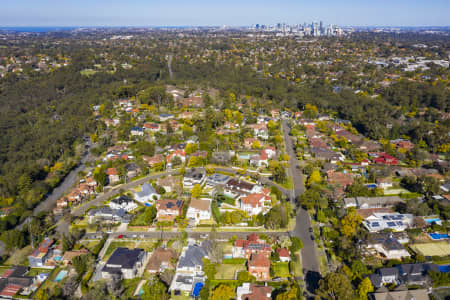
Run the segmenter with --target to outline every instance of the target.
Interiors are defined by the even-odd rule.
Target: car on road
[[[314,241],[315,239],[313,235],[311,235],[311,240]]]
[[[311,226],[309,229],[310,234],[312,231],[313,233],[313,230]]]
[[[122,239],[124,237],[121,233],[121,235],[117,236],[118,239]]]

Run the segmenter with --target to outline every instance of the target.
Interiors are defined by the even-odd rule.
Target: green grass
[[[12,254],[5,263],[7,265],[18,265],[23,264],[24,259],[25,260],[28,261],[27,256],[31,254],[33,249],[32,249],[31,245],[29,245],[19,250],[14,251]]]
[[[246,266],[242,264],[236,265],[226,264],[222,264],[218,266],[216,266],[216,272],[215,279],[220,280],[230,280],[235,279],[235,276],[236,272],[242,271],[246,270]]]
[[[125,279],[122,281],[124,289],[124,295],[128,298],[132,297],[137,286],[141,280],[140,278],[135,278],[131,279]]]
[[[290,277],[289,264],[288,262],[280,262],[278,263],[274,263],[272,264],[272,268],[274,272],[274,276],[277,277]]]
[[[293,269],[292,271],[294,276],[296,277],[300,277],[303,276],[302,265],[301,259],[301,255],[297,254],[294,254],[298,257],[297,261],[292,261]]]
[[[148,252],[150,252],[154,249],[155,245],[155,242],[153,241],[142,241],[137,244],[136,248],[141,248]]]
[[[97,71],[90,69],[87,69],[80,71],[80,74],[84,76],[91,76],[97,73]]]
[[[107,261],[107,260],[111,255],[118,247],[122,247],[129,248],[131,249],[135,247],[135,242],[122,242],[114,241],[112,242],[111,242],[108,248],[105,253],[104,258],[103,256],[103,261]]]
[[[39,274],[44,273],[50,273],[54,271],[55,270],[50,269],[38,268],[31,268],[29,272],[25,275],[33,277]]]

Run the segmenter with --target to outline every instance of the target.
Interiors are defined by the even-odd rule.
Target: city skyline
[[[75,1],[68,0],[64,1],[44,0],[37,3],[31,0],[18,0],[2,4],[2,9],[0,13],[0,26],[5,27],[34,26],[182,26],[249,26],[253,24],[274,24],[282,22],[293,24],[322,20],[328,24],[335,24],[341,26],[446,26],[450,25],[447,13],[450,9],[450,2],[441,0],[423,1],[411,1],[399,0],[394,3],[384,0],[373,3],[366,3],[365,1],[347,0],[336,2],[327,0],[316,3],[305,1],[284,0],[275,2],[263,0],[257,1],[253,0],[242,2],[234,0],[225,2],[197,0],[186,3],[180,0],[175,0],[164,2],[156,1],[133,0],[126,2],[114,0],[108,1],[104,0],[90,1],[85,0]]]

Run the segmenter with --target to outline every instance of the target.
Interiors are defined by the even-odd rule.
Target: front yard
[[[272,265],[271,267],[273,271],[274,277],[279,277],[283,278],[290,277],[289,264],[288,262],[280,262],[278,263],[272,263]]]
[[[105,261],[107,261],[114,251],[116,249],[120,247],[130,248],[131,249],[135,248],[136,242],[124,241],[112,241],[109,246],[105,253],[105,254],[102,260]]]

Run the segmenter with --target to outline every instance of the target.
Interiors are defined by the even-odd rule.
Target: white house
[[[246,212],[250,215],[257,215],[262,212],[265,206],[265,201],[270,201],[270,197],[263,193],[254,193],[240,198],[240,209]]]
[[[141,190],[142,191],[136,192],[134,194],[134,198],[137,202],[141,203],[146,206],[151,206],[151,202],[152,203],[160,198],[160,195],[156,193],[155,189],[154,188],[151,184],[147,183],[146,183],[142,185]]]
[[[368,217],[363,221],[363,225],[366,227],[369,232],[377,232],[381,231],[385,229],[390,229],[394,231],[394,232],[403,231],[413,225],[414,218],[412,214],[401,214],[396,212],[394,213],[374,213]]]
[[[131,130],[131,135],[134,136],[142,136],[144,135],[144,131],[143,128],[139,127],[132,127]]]
[[[211,203],[210,199],[192,199],[190,203],[190,205],[187,211],[186,216],[188,219],[194,219],[196,225],[202,220],[210,220],[211,218]]]
[[[187,189],[191,189],[197,184],[202,185],[205,183],[206,179],[206,174],[204,170],[198,170],[194,169],[189,172],[186,173],[183,178],[183,188]]]
[[[133,200],[126,196],[123,195],[118,198],[112,199],[109,203],[109,207],[112,209],[117,210],[122,209],[128,212],[137,208],[137,205]]]

